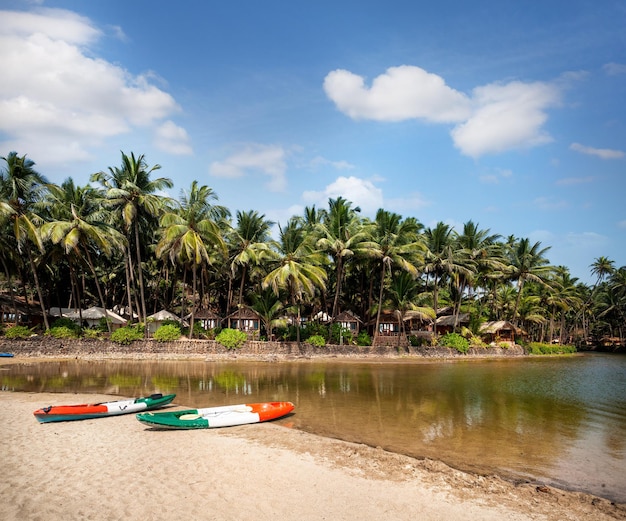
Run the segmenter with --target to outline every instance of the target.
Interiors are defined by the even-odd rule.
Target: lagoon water
[[[336,361],[261,362],[119,361],[62,361],[7,365],[0,372],[0,387],[3,391],[103,393],[124,396],[138,396],[158,392],[178,394],[175,403],[191,408],[259,401],[290,400],[296,405],[295,414],[277,423],[320,435],[362,443],[421,458],[439,459],[454,467],[483,474],[497,474],[512,479],[551,484],[571,490],[583,491],[623,503],[626,497],[626,356],[592,354],[579,356],[514,359],[435,361],[404,360],[372,362]],[[72,403],[71,395],[59,396],[58,404]]]

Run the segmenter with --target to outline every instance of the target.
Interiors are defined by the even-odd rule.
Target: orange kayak
[[[214,428],[262,422],[277,419],[290,413],[294,408],[294,404],[290,402],[265,402],[259,403],[234,405],[178,411],[171,411],[160,413],[141,413],[136,416],[139,421],[155,428],[181,430]]]
[[[49,406],[37,410],[33,413],[38,421],[42,423],[88,419],[133,413],[149,410],[164,406],[172,402],[176,395],[174,394],[167,395],[156,394],[147,397],[92,404]]]

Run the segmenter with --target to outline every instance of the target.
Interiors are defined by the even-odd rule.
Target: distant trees
[[[405,217],[381,207],[371,220],[344,198],[329,199],[327,208],[306,208],[303,214],[277,225],[254,210],[237,211],[233,220],[230,210],[218,204],[214,190],[195,181],[176,200],[163,193],[174,185],[169,177],[154,177],[160,165],[149,166],[143,155],[121,153],[121,165],[91,175],[92,186],[76,186],[71,178],[56,186],[36,171],[32,160],[13,152],[2,158],[0,173],[0,279],[16,313],[15,295],[20,292],[31,302],[35,294],[43,311],[51,307],[98,305],[123,311],[131,322],[145,322],[149,309],[168,308],[191,319],[190,337],[194,334],[194,316],[201,309],[210,309],[223,317],[233,308],[252,307],[261,315],[267,335],[289,322],[294,326],[320,312],[332,317],[347,309],[360,316],[373,335],[378,334],[382,314],[397,316],[402,331],[406,320],[417,317],[428,322],[444,307],[456,315],[469,314],[474,331],[484,320],[508,320],[525,329],[533,340],[569,342],[610,337],[624,340],[626,316],[626,267],[618,267],[607,257],[598,257],[589,269],[596,282],[590,287],[573,278],[566,267],[552,267],[547,256],[550,248],[528,239],[497,235],[470,220],[458,231],[443,222],[427,229],[414,217]]]

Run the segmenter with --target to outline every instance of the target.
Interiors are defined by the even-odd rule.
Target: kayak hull
[[[33,413],[38,421],[42,423],[65,421],[71,421],[106,417],[140,412],[155,409],[170,404],[176,396],[175,394],[166,395],[158,394],[154,394],[146,397],[93,404],[63,405],[57,406],[51,406],[39,409]]]
[[[263,403],[243,404],[236,405],[156,413],[141,413],[136,416],[139,421],[154,428],[172,430],[183,430],[216,428],[263,422],[273,420],[289,414],[294,408],[293,402],[264,402]]]

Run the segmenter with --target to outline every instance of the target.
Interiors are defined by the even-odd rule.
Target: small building
[[[437,334],[443,335],[455,331],[459,331],[463,327],[469,326],[470,317],[470,313],[460,313],[458,316],[455,314],[439,316],[435,322]]]
[[[99,326],[102,319],[106,318],[109,322],[113,330],[117,329],[125,325],[127,321],[122,317],[116,313],[110,310],[106,310],[101,307],[94,306],[81,311],[75,310],[63,313],[62,316],[69,318],[74,321],[79,323],[82,318],[82,327],[95,328]]]
[[[225,320],[227,328],[236,329],[247,333],[254,338],[260,336],[261,316],[256,312],[247,306],[243,306],[241,308],[227,316]]]
[[[203,329],[207,331],[215,329],[221,326],[222,319],[216,313],[210,310],[206,309],[202,309],[194,313],[194,321],[201,323]],[[189,321],[191,317],[191,313],[184,318]]]
[[[162,310],[147,317],[147,322],[146,326],[149,334],[152,334],[167,321],[176,321],[184,327],[188,327],[188,323],[184,321],[178,316],[171,312],[166,310]]]
[[[350,311],[344,311],[338,315],[333,319],[333,323],[337,323],[341,325],[342,328],[350,330],[353,336],[358,335],[362,324],[360,318]]]
[[[380,318],[378,332],[375,331],[377,321],[376,317],[369,321],[368,326],[372,326],[371,327],[374,332],[374,336],[377,334],[383,336],[395,336],[400,334],[400,325],[398,317],[395,314],[387,312],[382,312]]]
[[[515,344],[516,335],[521,336],[524,332],[508,321],[501,320],[503,321],[496,321],[486,322],[481,325],[479,331],[482,338],[486,343],[510,342]]]

